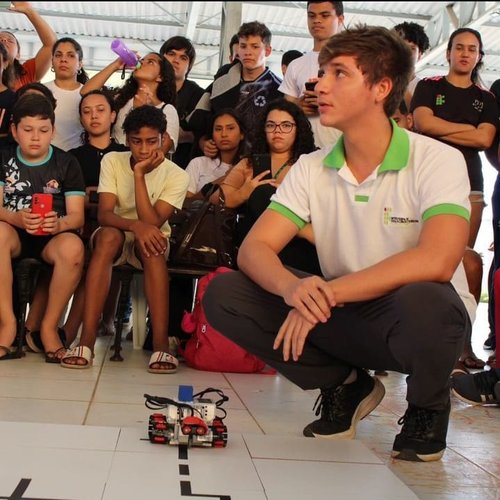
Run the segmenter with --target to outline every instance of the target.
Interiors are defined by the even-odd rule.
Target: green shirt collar
[[[391,141],[382,163],[378,169],[378,173],[391,170],[397,171],[402,169],[408,164],[409,154],[409,137],[406,131],[400,127],[391,119],[391,123],[393,130]],[[339,170],[345,165],[344,142],[343,134],[325,158],[323,163],[327,167]]]

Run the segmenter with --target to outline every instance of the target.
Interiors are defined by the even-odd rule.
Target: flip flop
[[[39,330],[31,331],[27,329],[26,336],[26,342],[29,348],[32,352],[39,353],[43,352],[44,350],[43,344],[41,340],[41,334]],[[66,334],[63,328],[58,328],[57,331],[59,337],[63,345],[66,346]]]
[[[6,346],[0,345],[0,361],[19,358],[19,356],[14,352],[10,350],[12,349]],[[1,355],[3,351],[4,355]]]
[[[64,346],[59,348],[55,351],[49,351],[45,352],[45,362],[47,363],[56,364],[60,364],[61,362],[62,357],[63,356],[59,357],[59,352],[60,354],[63,350],[65,353],[66,349]]]

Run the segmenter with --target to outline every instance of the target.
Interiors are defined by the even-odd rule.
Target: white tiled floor
[[[336,442],[302,438],[301,428],[314,418],[312,407],[316,397],[316,391],[302,391],[278,375],[251,375],[199,372],[182,365],[174,375],[153,375],[146,372],[148,353],[132,349],[130,342],[124,342],[124,363],[110,362],[106,338],[99,339],[93,368],[86,370],[69,370],[44,363],[41,355],[29,354],[24,359],[0,362],[0,498],[26,498],[68,500],[186,499],[188,491],[200,498],[229,498],[236,500],[345,499],[398,499],[415,498],[438,499],[500,499],[500,462],[497,451],[500,444],[500,412],[498,407],[471,407],[454,399],[448,439],[449,445],[442,462],[419,464],[390,460],[393,439],[399,428],[397,421],[406,408],[404,376],[393,372],[381,379],[387,389],[385,398],[377,409],[359,424],[356,440]],[[210,387],[221,388],[230,399],[226,404],[229,441],[225,449],[190,448],[187,459],[180,457],[178,447],[151,444],[147,439],[148,418],[153,411],[144,406],[144,393],[176,398],[179,384],[193,385],[195,392]],[[486,334],[486,308],[481,304],[473,338],[476,352],[486,358],[481,346]]]

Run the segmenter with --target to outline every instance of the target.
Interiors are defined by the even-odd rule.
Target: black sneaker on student
[[[494,332],[490,332],[489,336],[488,337],[485,342],[484,341],[483,348],[486,350],[495,350],[496,348],[496,336]]]
[[[321,414],[320,418],[307,425],[303,431],[305,437],[318,437],[334,439],[351,439],[355,437],[357,423],[375,409],[383,398],[385,393],[385,388],[378,378],[371,377],[365,370],[357,369],[357,378],[353,383],[341,385],[332,389],[322,389],[313,409],[316,415]]]
[[[500,380],[498,370],[492,369],[491,370],[465,375],[456,375],[452,377],[452,393],[461,400],[472,405],[500,404],[500,401],[495,394],[495,386]]]
[[[411,405],[407,409],[404,416],[398,420],[398,424],[403,425],[401,431],[396,437],[393,446],[391,456],[396,459],[411,461],[426,462],[439,460],[442,456],[446,448],[446,438],[448,426],[451,403],[448,401],[447,407],[443,410],[436,410],[421,408]]]

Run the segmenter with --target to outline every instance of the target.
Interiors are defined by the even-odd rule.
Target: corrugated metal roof
[[[109,47],[112,39],[117,38],[123,39],[130,47],[142,53],[151,50],[157,50],[165,40],[174,35],[185,35],[190,16],[195,11],[195,28],[190,36],[197,50],[197,62],[192,72],[193,77],[210,79],[217,69],[223,2],[34,2],[32,3],[60,36],[73,36],[83,45],[86,68],[102,68],[115,57]],[[254,2],[241,2],[242,22],[257,20],[265,23],[273,33],[273,53],[269,60],[269,64],[279,75],[281,54],[288,49],[311,50],[312,44],[306,21],[306,2]],[[438,2],[344,2],[346,27],[360,23],[381,25],[389,28],[406,20],[421,23],[434,37],[444,27],[443,33],[448,34],[453,30],[452,19],[446,10],[447,3]],[[500,76],[500,52],[497,47],[500,36],[500,2],[455,2],[450,5],[460,22],[465,22],[467,13],[472,14],[472,21],[480,19],[483,12],[488,12],[486,18],[481,20],[477,28],[482,33],[486,54],[483,75],[486,82],[491,82]],[[0,28],[15,32],[21,43],[24,57],[28,57],[38,50],[39,43],[31,25],[24,15],[4,10],[0,10]],[[430,55],[419,70],[419,75],[442,74],[448,70],[443,48]]]

